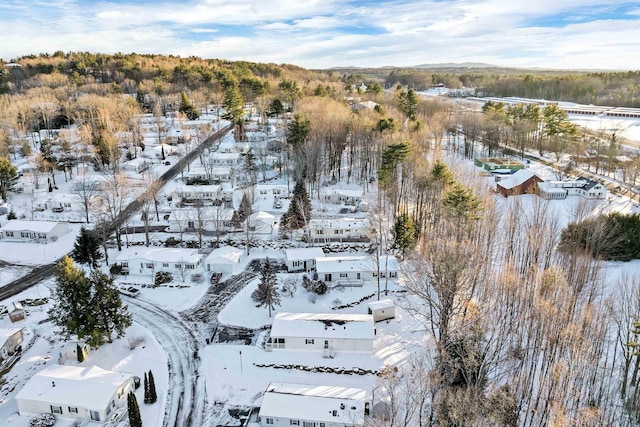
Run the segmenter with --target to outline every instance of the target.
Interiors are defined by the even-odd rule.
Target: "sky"
[[[567,69],[640,69],[640,1],[614,0],[192,0],[167,2],[160,0],[0,0],[0,58],[6,60],[30,54],[77,51],[109,53],[153,53],[275,63],[291,63],[307,68],[405,66],[440,63],[480,62],[501,66]]]

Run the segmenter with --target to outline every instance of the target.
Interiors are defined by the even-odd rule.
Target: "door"
[[[97,411],[90,410],[90,419],[93,421],[100,421],[100,413]]]

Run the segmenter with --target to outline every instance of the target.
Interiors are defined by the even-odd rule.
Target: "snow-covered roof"
[[[275,221],[275,216],[267,212],[263,211],[259,211],[250,215],[250,221],[260,221],[271,224]]]
[[[6,340],[18,332],[21,331],[21,328],[10,328],[6,329],[2,328],[4,329],[0,329],[0,346],[3,345]]]
[[[275,315],[272,325],[271,334],[272,337],[292,337],[325,338],[366,339],[374,339],[374,333],[373,318],[371,315],[359,314],[329,313],[296,313],[280,312]]]
[[[376,270],[375,259],[373,256],[365,255],[349,255],[345,256],[336,256],[316,258],[316,269],[319,274],[325,273],[344,272],[352,271],[357,272],[372,271]],[[394,256],[383,256],[379,258],[379,267],[381,271],[398,271],[399,266],[397,260]]]
[[[389,299],[381,299],[383,300],[369,302],[368,307],[372,310],[378,310],[390,308],[395,307],[395,303],[393,300]]]
[[[210,263],[215,261],[217,263],[223,262],[228,263],[238,263],[244,252],[243,250],[230,246],[223,246],[214,250],[207,256],[205,261]]]
[[[322,386],[272,382],[266,389],[260,411],[260,417],[283,418],[321,422],[333,425],[337,423],[344,425],[362,425],[364,418],[364,405],[367,392],[363,389],[332,386]]]
[[[497,185],[506,189],[511,189],[523,184],[525,182],[533,177],[537,177],[535,174],[525,169],[521,169],[508,178],[505,179],[499,182]]]
[[[285,252],[286,259],[290,261],[306,260],[311,259],[324,257],[325,255],[321,247],[310,247],[308,248],[297,248],[287,249]]]
[[[335,190],[330,190],[325,194],[333,195],[341,195],[349,197],[362,197],[364,191],[360,190],[338,189],[333,189]]]
[[[309,228],[329,228],[350,229],[348,228],[357,229],[369,228],[369,223],[368,219],[364,218],[349,218],[327,219],[323,219],[318,218],[309,220]]]
[[[240,157],[240,153],[236,152],[228,153],[214,152],[210,155],[212,159],[237,159]]]
[[[154,262],[194,263],[195,264],[199,263],[203,256],[197,249],[173,248],[156,248],[137,247],[125,249],[115,258],[118,262],[131,260],[132,259],[142,259]]]
[[[49,365],[31,378],[16,395],[16,399],[38,401],[61,405],[67,405],[102,410],[108,405],[113,396],[120,387],[132,378],[133,374],[105,370],[97,366],[84,367],[61,365]]]
[[[16,232],[23,231],[30,231],[34,232],[47,233],[52,231],[61,222],[43,221],[13,220],[10,220],[10,221],[0,229],[3,231],[12,231]]]
[[[72,193],[74,194],[64,193],[56,193],[51,196],[51,201],[56,202],[66,202],[70,203],[73,202],[77,202],[82,203],[82,197],[78,194]]]

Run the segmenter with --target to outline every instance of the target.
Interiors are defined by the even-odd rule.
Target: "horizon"
[[[227,3],[221,0],[191,0],[177,4],[147,0],[121,0],[99,1],[84,0],[32,1],[16,4],[10,0],[0,0],[0,18],[6,40],[1,55],[6,62],[23,56],[59,51],[74,52],[160,54],[295,65],[309,69],[411,67],[423,64],[464,63],[482,63],[497,67],[550,70],[640,70],[640,39],[640,4],[621,0],[542,0],[525,4],[504,0],[385,0],[378,2],[370,0],[314,0],[300,4],[294,0],[269,0],[258,5],[254,2]]]

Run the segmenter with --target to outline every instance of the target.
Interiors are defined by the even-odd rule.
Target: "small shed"
[[[25,310],[22,304],[18,302],[13,302],[13,308],[9,313],[9,317],[11,321],[12,322],[16,322],[22,320],[24,320],[25,316]]]
[[[373,315],[374,322],[395,318],[395,302],[390,299],[382,299],[382,300],[370,302],[368,304],[368,314]]]
[[[90,352],[90,346],[86,342],[82,341],[71,341],[66,344],[63,349],[60,362],[64,364],[68,362],[75,363],[83,361],[86,359]],[[80,359],[79,355],[78,350],[80,350],[82,356]]]

